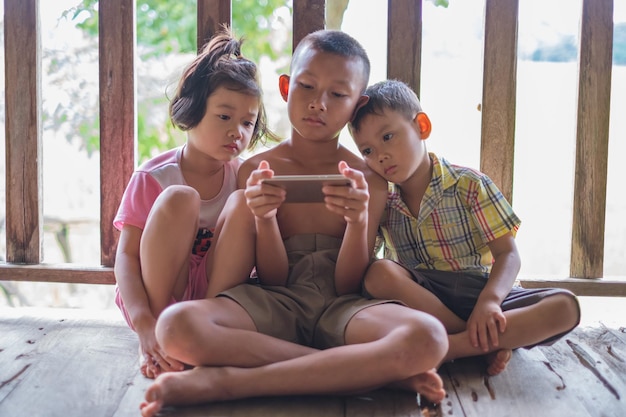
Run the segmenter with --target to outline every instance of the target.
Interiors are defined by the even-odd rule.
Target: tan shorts
[[[218,295],[231,298],[242,306],[252,318],[259,332],[284,340],[321,349],[337,346],[345,344],[344,332],[347,324],[356,313],[370,306],[391,302],[387,300],[369,300],[357,294],[337,296],[334,285],[334,274],[337,257],[341,243],[341,239],[324,235],[300,235],[289,238],[284,242],[288,254],[290,269],[287,286],[267,286],[256,284],[242,284]]]

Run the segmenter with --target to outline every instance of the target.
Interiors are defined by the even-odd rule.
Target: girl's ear
[[[424,140],[428,138],[431,132],[432,128],[431,122],[428,116],[423,112],[419,112],[415,119],[419,126],[421,139]]]
[[[279,90],[282,97],[285,102],[287,103],[290,78],[287,74],[281,74],[279,78]]]

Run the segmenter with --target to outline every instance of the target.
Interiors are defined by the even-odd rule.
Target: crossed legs
[[[324,350],[317,350],[257,333],[253,323],[245,310],[234,301],[222,297],[211,299],[179,303],[166,309],[160,318],[157,327],[158,340],[169,355],[197,367],[189,371],[162,374],[146,392],[146,402],[142,404],[142,416],[153,416],[165,405],[179,405],[262,396],[312,394],[344,394],[367,391],[398,382],[404,388],[419,392],[433,402],[440,402],[445,395],[442,382],[433,369],[442,361],[448,348],[445,330],[438,320],[424,313],[395,304],[382,304],[363,309],[352,318],[345,331],[346,345]]]
[[[536,303],[525,307],[504,311],[507,323],[505,331],[500,333],[498,346],[490,345],[487,350],[472,345],[464,321],[447,308],[436,296],[413,280],[411,274],[398,264],[388,260],[380,260],[371,265],[365,276],[365,288],[370,295],[376,298],[399,299],[410,307],[433,315],[443,323],[449,335],[449,349],[443,362],[463,357],[484,355],[487,362],[487,371],[491,376],[502,372],[510,359],[512,350],[520,347],[531,346],[549,339],[554,336],[568,332],[578,324],[580,316],[578,304],[573,294],[561,293],[545,297]]]

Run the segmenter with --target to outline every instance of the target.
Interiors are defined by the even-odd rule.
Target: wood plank
[[[422,1],[408,0],[388,0],[388,7],[387,71],[387,78],[400,80],[406,82],[420,97],[421,77],[422,35]]]
[[[169,407],[158,416],[185,417],[247,417],[251,416],[258,417],[316,417],[320,416],[331,417],[344,417],[343,399],[337,397],[296,396],[292,397],[270,398],[255,398],[190,407]]]
[[[294,50],[301,39],[311,32],[325,28],[325,0],[303,0],[293,2],[292,47],[292,51]]]
[[[626,297],[626,277],[617,277],[597,279],[575,278],[538,278],[520,277],[519,280],[521,286],[525,288],[563,288],[571,291],[578,295],[591,296]]]
[[[485,365],[481,358],[465,358],[446,365],[446,369],[454,386],[454,391],[450,395],[452,399],[442,403],[442,415],[448,415],[448,402],[458,403],[457,408],[462,408],[464,417],[499,417],[507,415],[524,415],[576,417],[593,417],[594,415],[587,412],[573,394],[568,391],[564,391],[561,379],[545,365],[540,352],[520,349],[515,351],[507,369],[501,375],[489,376],[484,372]]]
[[[553,345],[529,350],[517,350],[507,370],[496,377],[485,377],[482,359],[468,358],[442,365],[440,371],[449,395],[438,408],[417,407],[416,396],[398,391],[380,390],[352,397],[327,396],[259,398],[189,407],[168,408],[161,415],[181,417],[256,416],[260,417],[315,416],[341,417],[452,416],[463,417],[504,415],[518,417],[531,415],[550,416],[622,416],[626,391],[626,344],[624,340],[624,328],[593,327],[578,328]],[[11,308],[1,308],[0,313],[0,415],[40,415],[40,410],[46,410],[46,416],[64,416],[123,417],[138,416],[137,408],[151,382],[138,372],[136,336],[128,328],[117,311],[93,312],[88,310]],[[582,354],[590,357],[588,368],[579,359]],[[575,353],[572,342],[576,344],[580,353]]]
[[[345,417],[397,417],[401,416],[410,417],[422,417],[423,413],[419,403],[418,397],[413,393],[403,391],[382,389],[358,396],[346,397]]]
[[[135,0],[112,0],[99,3],[99,78],[100,100],[100,188],[101,204],[100,219],[101,247],[101,264],[110,267],[114,265],[116,247],[119,233],[112,225],[113,220],[119,206],[125,188],[135,167],[136,96],[135,89]]]
[[[230,27],[232,23],[232,17],[231,0],[197,0],[197,50],[200,51],[204,45],[219,29],[222,24],[226,24]]]
[[[612,367],[612,363],[603,362],[603,357],[593,347],[595,343],[590,346],[586,337],[581,335],[587,330],[577,329],[551,347],[544,347],[540,348],[554,370],[562,379],[568,390],[572,391],[587,412],[592,416],[615,417],[620,417],[624,416],[626,388],[623,381],[623,377],[619,375],[620,370]]]
[[[499,188],[508,201],[512,204],[513,198],[514,139],[515,133],[516,87],[517,39],[518,15],[518,0],[486,0],[484,62],[482,112],[482,132],[480,169],[490,177]]]
[[[577,129],[576,146],[573,221],[570,270],[570,276],[578,278],[597,278],[603,276],[604,243],[609,125],[610,111],[613,28],[613,0],[583,0],[580,44]]]
[[[4,1],[5,120],[6,176],[6,261],[35,264],[41,261],[43,228],[42,189],[41,94],[41,52],[39,10],[39,0],[25,0],[21,1]]]
[[[130,329],[122,327],[121,321],[114,324],[86,318],[77,318],[75,313],[70,313],[66,316],[62,315],[38,320],[41,336],[32,340],[22,348],[29,367],[14,381],[10,391],[0,403],[0,416],[17,416],[40,415],[43,409],[47,417],[65,416],[72,415],[109,416],[113,414],[121,398],[119,386],[127,384],[138,366],[136,340]],[[27,317],[22,323],[29,322]]]
[[[72,283],[97,284],[115,284],[114,272],[112,267],[96,267],[77,264],[52,264],[24,265],[6,264],[0,263],[0,280],[15,281],[28,281],[49,282]]]

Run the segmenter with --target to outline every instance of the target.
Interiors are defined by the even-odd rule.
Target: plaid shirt
[[[487,277],[491,269],[493,259],[487,243],[492,241],[510,232],[515,236],[521,222],[510,205],[496,186],[486,175],[470,168],[453,165],[444,159],[439,160],[434,153],[429,153],[434,168],[431,181],[422,200],[418,218],[413,216],[401,197],[400,190],[395,184],[390,183],[388,200],[384,218],[379,229],[383,236],[385,247],[385,257],[396,261],[410,269],[433,269],[447,271],[461,271],[480,274]]]

